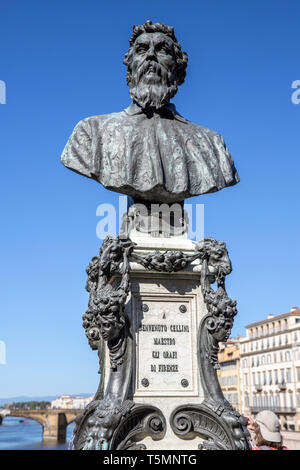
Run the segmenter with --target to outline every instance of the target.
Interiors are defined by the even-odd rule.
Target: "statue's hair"
[[[174,49],[177,67],[176,66],[177,85],[181,85],[184,81],[186,74],[186,70],[188,59],[187,52],[182,52],[180,43],[178,43],[174,33],[174,28],[160,23],[154,23],[148,19],[143,25],[133,26],[133,32],[131,37],[129,41],[130,46],[129,51],[125,54],[125,58],[123,62],[128,68],[127,77],[127,83],[130,84],[130,67],[132,59],[133,51],[133,47],[137,37],[144,33],[150,33],[159,32],[164,34],[171,38],[173,42]]]

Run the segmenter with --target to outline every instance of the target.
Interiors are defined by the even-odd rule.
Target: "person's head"
[[[130,47],[125,57],[124,63],[127,67],[127,83],[130,88],[130,95],[142,108],[153,107],[158,109],[167,104],[172,97],[176,94],[178,85],[180,85],[184,82],[188,58],[186,53],[181,51],[181,47],[174,34],[174,28],[162,24],[153,22],[148,20],[143,25],[133,26],[133,33],[130,40]]]
[[[280,432],[280,422],[276,415],[271,410],[265,410],[259,413],[258,413],[255,420],[259,427],[257,429],[255,433],[255,444],[259,446],[265,445],[276,448],[282,448],[282,436]]]

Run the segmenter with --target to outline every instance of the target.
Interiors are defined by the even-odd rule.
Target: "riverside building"
[[[83,409],[92,401],[93,397],[94,396],[86,397],[79,396],[77,397],[73,397],[65,394],[51,401],[51,408],[54,409]]]
[[[225,397],[237,410],[241,411],[241,397],[240,374],[240,356],[239,337],[235,339],[230,339],[225,343],[220,343],[220,350],[218,356],[218,360],[220,367],[218,374],[219,382]]]
[[[240,350],[240,374],[241,410],[244,415],[255,415],[262,410],[269,409],[275,412],[280,419],[283,430],[294,431],[300,431],[300,311],[298,307],[293,307],[290,312],[275,316],[270,314],[265,320],[249,324],[246,328],[247,333],[245,338],[239,338]]]

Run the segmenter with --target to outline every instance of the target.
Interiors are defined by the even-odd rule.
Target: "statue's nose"
[[[153,46],[149,48],[147,52],[147,58],[150,59],[155,59],[156,61],[156,54],[155,49]]]

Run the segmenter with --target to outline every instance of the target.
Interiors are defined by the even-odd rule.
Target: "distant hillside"
[[[41,396],[37,397],[27,396],[20,396],[4,398],[0,398],[0,407],[6,404],[7,403],[18,402],[39,401],[51,401],[54,399],[59,397],[61,395],[54,395],[50,396]],[[77,394],[69,394],[72,396],[80,396],[87,397],[93,395],[92,393],[79,393]]]

